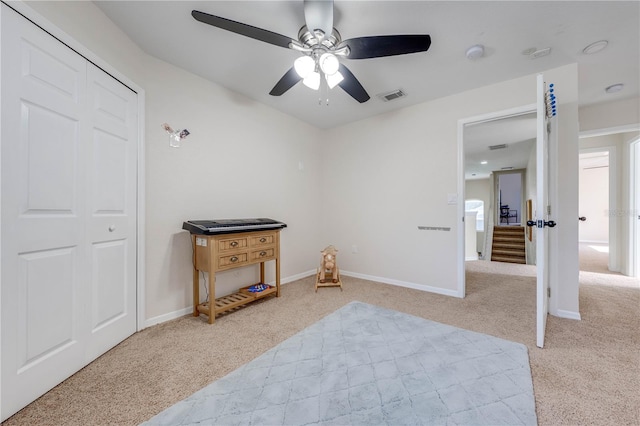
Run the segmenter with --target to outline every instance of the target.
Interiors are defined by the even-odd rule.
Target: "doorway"
[[[499,197],[496,187],[497,176],[502,172],[508,174],[536,167],[535,154],[537,105],[530,105],[462,120],[458,122],[459,163],[464,174],[459,181],[458,193],[465,199],[478,199],[484,201],[484,209],[483,231],[478,230],[478,251],[485,260],[491,259],[491,244],[494,226],[499,223],[499,209],[496,201]],[[460,241],[459,246],[459,257],[460,261],[458,265],[459,280],[458,297],[465,297],[465,241]],[[522,193],[528,198],[530,192],[535,194],[535,186],[536,172],[520,176]],[[515,201],[518,205],[518,221],[521,221],[523,198],[521,194],[520,201]],[[462,210],[461,215],[466,215]]]
[[[503,172],[497,173],[496,185],[497,185],[496,191],[497,199],[495,200],[496,206],[496,212],[498,215],[496,222],[498,226],[522,226],[523,207],[524,171],[515,171],[513,172]]]
[[[592,272],[607,272],[611,269],[609,256],[610,250],[610,225],[609,221],[610,197],[614,195],[610,189],[610,149],[600,149],[595,148],[581,151],[579,155],[579,242],[580,248],[579,252],[580,270]]]

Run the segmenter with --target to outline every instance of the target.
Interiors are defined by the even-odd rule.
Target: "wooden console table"
[[[207,315],[209,324],[214,324],[216,314],[221,313],[271,295],[280,296],[280,260],[279,256],[280,240],[280,229],[275,230],[262,230],[229,234],[211,235],[200,235],[192,234],[194,268],[193,273],[193,299],[194,307],[193,316],[199,316],[201,313]],[[218,298],[215,297],[215,276],[216,272],[259,263],[260,271],[260,283],[265,283],[265,262],[275,260],[275,286],[258,293],[252,293],[247,290],[250,286],[241,288],[238,292]],[[200,304],[199,281],[199,271],[209,273],[208,287],[209,291],[209,301]]]

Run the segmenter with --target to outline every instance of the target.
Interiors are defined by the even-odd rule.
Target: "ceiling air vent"
[[[497,145],[489,146],[490,151],[491,150],[494,150],[503,149],[507,147],[507,145],[505,144],[499,144]]]
[[[383,94],[379,94],[378,97],[384,101],[386,102],[394,100],[403,97],[407,96],[405,92],[404,93],[402,89],[398,89],[391,92]]]

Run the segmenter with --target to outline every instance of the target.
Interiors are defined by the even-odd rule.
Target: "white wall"
[[[476,229],[477,215],[478,213],[475,211],[466,211],[465,214],[465,261],[471,261],[478,260],[477,241],[477,233]]]
[[[330,196],[340,208],[336,214],[326,218],[324,224],[325,234],[335,246],[348,248],[341,258],[341,268],[345,271],[393,282],[453,295],[457,289],[457,249],[458,233],[463,231],[461,219],[457,219],[457,206],[446,203],[448,194],[457,193],[457,182],[462,173],[457,166],[457,125],[459,119],[522,106],[535,103],[535,74],[495,85],[489,86],[384,114],[327,131],[327,151],[332,153],[333,161],[324,165],[325,197]],[[561,180],[566,187],[561,193],[552,194],[558,213],[555,219],[568,225],[557,228],[559,237],[551,244],[555,253],[563,253],[563,263],[551,265],[552,282],[562,286],[553,292],[559,296],[551,308],[554,313],[578,315],[578,295],[577,220],[568,221],[577,215],[577,66],[571,65],[546,72],[549,81],[556,83],[560,105],[561,148],[553,147],[563,165],[553,181]],[[417,226],[450,227],[451,231],[420,231]],[[351,253],[352,244],[359,247],[358,253]],[[573,245],[564,242],[573,241]]]
[[[489,222],[490,192],[490,179],[474,179],[474,180],[465,180],[465,196],[466,200],[473,199],[483,200],[484,204],[484,218],[485,230]],[[484,251],[486,231],[477,231],[477,252],[483,253]]]
[[[236,216],[269,216],[289,222],[290,227],[283,231],[283,276],[297,276],[316,267],[318,249],[332,243],[340,249],[342,270],[451,295],[457,294],[457,240],[463,228],[457,205],[447,203],[448,194],[455,194],[462,171],[457,169],[457,125],[458,119],[535,103],[535,79],[533,75],[443,98],[322,132],[161,61],[146,56],[90,2],[47,2],[34,5],[41,13],[145,89],[147,98],[147,241],[147,319],[182,311],[190,305],[191,260],[187,234],[178,229],[184,219]],[[578,312],[577,262],[577,65],[569,65],[545,73],[558,89],[561,142],[554,150],[563,166],[557,177],[565,186],[552,195],[557,205],[557,220],[568,225],[559,228],[551,247],[564,255],[561,264],[551,264],[552,283],[562,283],[551,302],[551,312]],[[160,123],[187,128],[192,132],[180,150],[169,150]],[[242,277],[231,276],[218,282],[228,290]],[[418,225],[450,228],[450,231],[418,231]],[[331,161],[320,161],[321,152],[331,152]],[[328,199],[336,209],[320,209],[320,199],[323,207]],[[298,160],[304,161],[305,171],[298,171]],[[359,253],[351,253],[355,244]]]
[[[324,246],[320,241],[320,201],[317,195],[321,183],[320,170],[319,130],[298,120],[145,54],[91,2],[29,2],[33,8],[144,89],[146,93],[146,237],[146,319],[151,323],[188,312],[192,302],[192,268],[190,235],[181,229],[183,220],[244,217],[271,217],[289,224],[281,233],[282,279],[293,278],[315,269],[319,250]],[[217,275],[217,295],[227,294],[257,278],[257,268],[250,267]],[[165,121],[175,128],[187,128],[191,133],[179,149],[169,147],[168,136],[160,126]],[[268,264],[267,278],[272,279],[272,265]]]
[[[585,132],[610,128],[623,127],[640,124],[640,98],[628,98],[622,100],[599,104],[580,108],[579,112],[580,128],[580,132]]]
[[[192,300],[190,287],[192,266],[191,240],[188,232],[180,230],[183,220],[194,219],[269,217],[286,222],[288,227],[281,232],[281,273],[284,280],[315,268],[318,259],[320,227],[320,201],[317,196],[317,188],[321,185],[319,161],[320,155],[317,129],[266,106],[252,101],[159,60],[147,56],[147,68],[152,70],[144,80],[148,95],[147,122],[147,316],[151,318],[189,306]],[[258,267],[253,266],[217,274],[216,296],[233,293],[239,286],[258,282]],[[167,133],[160,126],[164,121],[180,128],[187,127],[191,133],[180,149],[169,148]],[[267,264],[267,280],[273,280],[273,261]]]

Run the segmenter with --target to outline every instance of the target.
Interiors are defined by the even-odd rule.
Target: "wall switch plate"
[[[453,205],[457,204],[458,196],[458,194],[456,193],[449,193],[447,196],[447,202],[449,205]]]

